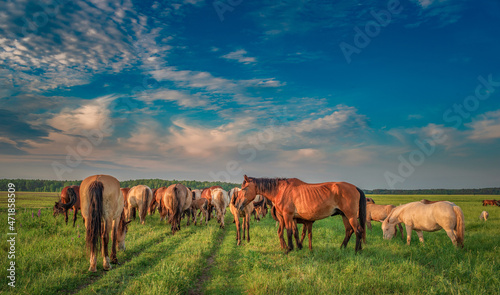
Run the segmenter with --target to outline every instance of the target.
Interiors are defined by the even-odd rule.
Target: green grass
[[[286,254],[280,249],[274,220],[268,216],[260,222],[251,221],[251,242],[242,241],[242,246],[236,246],[234,225],[229,210],[226,216],[226,228],[221,230],[213,219],[208,226],[186,226],[183,219],[181,231],[172,236],[169,225],[159,221],[159,215],[148,216],[144,226],[132,221],[126,240],[127,251],[118,253],[118,259],[121,263],[108,272],[102,271],[102,259],[98,258],[98,273],[88,273],[89,258],[84,245],[84,228],[80,214],[75,228],[64,224],[63,217],[53,218],[51,208],[55,198],[49,193],[17,193],[16,229],[18,233],[16,247],[16,289],[8,288],[5,270],[1,281],[0,292],[18,294],[98,293],[115,294],[182,294],[191,293],[220,294],[282,294],[286,293],[319,294],[327,293],[342,294],[498,294],[500,290],[500,207],[482,207],[481,200],[495,197],[485,196],[428,196],[378,195],[372,196],[378,204],[401,204],[425,198],[432,200],[451,200],[461,207],[465,215],[466,232],[464,249],[455,249],[444,231],[424,234],[425,244],[420,244],[417,235],[413,233],[411,246],[397,238],[389,241],[383,240],[380,223],[373,222],[373,230],[367,233],[368,243],[360,254],[354,254],[354,236],[346,249],[339,248],[344,236],[344,227],[339,216],[315,222],[313,229],[313,252],[306,248]],[[7,267],[7,234],[6,193],[0,193],[0,221],[4,224],[0,245],[0,264]],[[486,223],[477,219],[482,209],[490,212],[490,218]],[[40,207],[40,217],[36,216]]]

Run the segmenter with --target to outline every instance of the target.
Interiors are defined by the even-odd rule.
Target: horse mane
[[[258,178],[248,177],[250,180],[254,182],[258,191],[263,192],[272,192],[278,189],[279,183],[279,181],[287,181],[290,179],[286,178]]]

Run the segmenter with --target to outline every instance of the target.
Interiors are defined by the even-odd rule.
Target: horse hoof
[[[93,272],[97,272],[97,269],[95,268],[90,267],[88,271]]]

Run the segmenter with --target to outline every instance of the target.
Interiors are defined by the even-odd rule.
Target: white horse
[[[394,208],[382,224],[383,234],[384,239],[391,239],[395,234],[397,224],[405,223],[407,234],[407,244],[410,245],[412,229],[416,231],[419,238],[420,242],[424,242],[422,231],[432,232],[437,230],[444,229],[455,246],[459,245],[463,248],[464,238],[464,216],[462,210],[453,203],[445,201],[442,201],[431,204],[425,204],[421,202],[414,202],[402,205]]]

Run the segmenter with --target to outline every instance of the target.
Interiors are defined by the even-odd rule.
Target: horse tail
[[[360,226],[362,229],[362,238],[364,243],[366,243],[366,217],[367,213],[366,208],[366,197],[364,193],[361,189],[357,188],[356,188],[360,194],[359,205],[359,220]]]
[[[179,203],[177,194],[179,193],[177,186],[174,186],[172,191],[171,194],[171,198],[168,200],[170,204],[165,204],[165,206],[169,205],[171,210],[171,213],[169,217],[169,223],[173,226],[171,227],[176,227],[177,225],[175,222],[177,221],[178,217],[180,214],[181,209],[179,207]]]
[[[462,210],[457,206],[453,206],[453,209],[455,213],[457,221],[456,228],[455,227],[456,232],[457,244],[461,246],[463,249],[464,245],[464,238],[465,232],[464,219],[464,215]]]
[[[101,225],[103,214],[103,190],[104,188],[102,182],[96,180],[89,185],[88,191],[90,200],[89,211],[89,225],[86,229],[86,245],[87,249],[90,249],[91,253],[95,253],[98,249],[99,241],[100,236],[101,238],[101,231],[102,225]]]
[[[69,187],[68,189],[67,187],[66,193],[70,200],[69,203],[63,204],[61,202],[61,207],[63,207],[66,211],[70,209],[75,204],[77,200],[77,196],[74,190],[74,189]]]
[[[146,217],[149,206],[150,190],[148,187],[146,187],[143,193],[144,198],[143,198],[145,203],[143,205],[143,210],[140,210],[140,220],[141,218],[143,222],[144,221]]]

